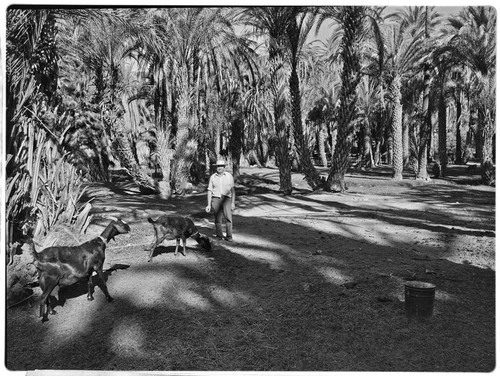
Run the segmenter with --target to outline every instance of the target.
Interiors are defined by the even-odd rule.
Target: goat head
[[[114,240],[115,236],[121,234],[125,234],[130,232],[130,226],[126,223],[119,219],[110,222],[103,232],[101,233],[101,237],[103,237],[108,242],[112,239]]]
[[[198,238],[196,240],[201,246],[204,249],[208,251],[212,250],[211,249],[211,243],[209,239],[206,235],[200,234]]]

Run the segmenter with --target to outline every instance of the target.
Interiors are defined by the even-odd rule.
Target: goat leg
[[[167,234],[163,235],[159,240],[155,231],[155,237],[156,239],[152,244],[150,248],[150,250],[148,262],[150,262],[152,259],[153,254],[157,246],[163,242],[166,238],[169,235]]]
[[[43,294],[40,300],[39,317],[42,317],[42,322],[48,321],[48,306],[49,302],[48,301],[47,296],[44,297],[45,294]]]
[[[177,256],[178,254],[178,250],[180,242],[180,239],[178,238],[176,238],[176,246],[174,254],[174,256]]]
[[[57,313],[50,305],[50,300],[49,298],[51,293],[55,287],[58,283],[58,279],[45,275],[41,275],[39,279],[39,283],[41,288],[43,292],[40,301],[40,312],[39,317],[42,317],[42,322],[48,321],[48,315],[49,313],[53,315]]]
[[[94,300],[93,296],[94,290],[94,288],[92,278],[92,271],[88,277],[88,289],[87,300],[91,301]]]
[[[182,239],[183,243],[183,250],[182,252],[183,256],[186,256],[186,239],[184,238]]]
[[[114,300],[110,295],[107,288],[107,284],[105,279],[104,276],[102,269],[98,269],[97,272],[97,273],[103,284],[102,289],[106,297],[108,302],[112,302]]]
[[[150,247],[150,251],[148,259],[148,261],[149,263],[152,259],[153,254],[156,247],[159,244],[158,239],[158,231],[156,226],[154,226],[155,238],[155,239],[151,245]]]

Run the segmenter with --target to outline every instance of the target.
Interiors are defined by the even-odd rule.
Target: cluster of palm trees
[[[456,14],[442,17],[431,7],[407,7],[391,13],[387,8],[358,6],[337,6],[333,7],[103,8],[47,8],[11,7],[7,13],[7,178],[13,192],[23,188],[15,184],[23,177],[32,184],[41,177],[26,168],[29,147],[50,150],[50,156],[40,155],[38,169],[51,169],[51,159],[60,159],[76,168],[77,175],[90,180],[109,180],[109,166],[117,163],[128,171],[143,193],[159,193],[166,197],[206,178],[211,162],[221,156],[230,158],[236,180],[242,160],[264,166],[272,161],[279,167],[281,192],[292,193],[291,170],[295,165],[313,190],[344,191],[346,187],[344,176],[352,160],[351,153],[356,147],[359,164],[370,168],[380,163],[383,156],[393,168],[393,179],[402,179],[404,167],[413,167],[417,179],[428,179],[428,159],[436,149],[438,174],[446,174],[450,148],[449,135],[455,139],[454,158],[458,164],[467,161],[473,148],[483,167],[485,178],[493,178],[493,160],[495,104],[496,15],[493,7],[466,7]],[[37,198],[26,195],[6,197],[14,202],[10,216],[13,221],[24,208],[35,208]],[[315,32],[326,29],[328,36],[323,42],[314,39]],[[329,171],[322,177],[314,157]],[[160,182],[152,178],[151,168],[159,168]],[[434,145],[434,130],[438,129],[438,146]],[[23,132],[29,122],[31,134]]]

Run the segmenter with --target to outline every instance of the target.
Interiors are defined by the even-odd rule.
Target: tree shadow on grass
[[[406,195],[409,201],[414,201],[427,206],[416,209],[399,209],[391,207],[375,206],[371,201],[351,201],[343,198],[356,197],[347,195],[341,196],[322,193],[315,195],[294,195],[288,199],[288,204],[299,211],[297,216],[329,215],[333,218],[349,216],[368,219],[379,219],[389,224],[399,224],[406,225],[411,228],[419,228],[434,231],[441,231],[461,234],[495,236],[494,231],[495,227],[494,216],[495,192],[466,189],[461,186],[414,186]],[[263,205],[270,208],[269,212],[272,216],[273,207],[282,208],[283,202],[280,198],[269,195],[242,198],[238,206],[242,211]],[[281,210],[277,216],[286,214]],[[471,217],[479,219],[471,222]]]
[[[76,283],[69,286],[56,287],[52,294],[51,304],[52,308],[56,308],[58,306],[63,307],[68,299],[72,299],[88,294],[88,285],[86,280],[81,280]],[[113,272],[120,270],[128,269],[131,265],[122,264],[118,265],[113,265],[109,268],[103,271],[104,281],[106,283]],[[102,294],[104,294],[104,286],[103,282],[100,277],[96,273],[91,277],[94,288],[94,296],[96,292],[95,286],[97,286]],[[57,294],[57,298],[55,298],[56,292]]]
[[[152,256],[152,263],[156,257],[163,255],[170,254],[174,254],[176,246],[168,246],[160,245],[155,248],[153,253]],[[183,253],[182,242],[179,246],[177,257],[186,257],[190,254],[189,253],[198,248],[187,246],[186,244],[186,255],[181,254]],[[148,256],[150,250],[148,248]]]
[[[43,331],[30,322],[26,323],[32,334],[23,351],[17,353],[7,346],[7,366],[17,370],[24,363],[28,368],[53,369],[233,371],[238,370],[279,371],[488,371],[494,367],[494,272],[467,265],[454,264],[444,260],[409,263],[405,255],[397,253],[398,243],[388,246],[372,245],[370,252],[354,251],[343,244],[347,239],[326,237],[319,246],[324,254],[313,256],[308,250],[293,246],[299,237],[318,240],[317,232],[305,226],[266,219],[260,219],[270,231],[265,233],[250,226],[239,228],[240,237],[268,239],[272,244],[255,245],[249,241],[215,248],[211,253],[193,249],[192,258],[172,260],[166,255],[162,262],[148,263],[139,260],[125,271],[110,276],[108,283],[120,297],[110,305],[96,298],[96,313],[90,317],[85,329],[66,335],[65,340],[57,342],[52,338],[58,317],[50,320]],[[401,297],[407,268],[419,277],[438,286],[434,318],[426,322],[411,322],[406,318]],[[44,352],[36,345],[40,341],[53,344],[51,352]],[[272,245],[282,243],[277,233],[287,237],[289,245],[278,248]],[[8,344],[20,340],[11,327]],[[122,283],[132,279],[132,287],[118,292]],[[435,270],[435,274],[426,274],[423,267]],[[21,357],[25,350],[31,353],[29,359]],[[144,293],[153,294],[145,304]],[[366,247],[361,241],[352,248]],[[55,360],[53,350],[60,354]]]
[[[415,258],[407,237],[385,237],[382,244],[363,238],[350,222],[341,220],[349,216],[365,220],[368,227],[376,220],[386,225],[407,227],[409,232],[422,229],[435,232],[443,245],[447,240],[446,235],[460,234],[491,238],[491,234],[479,230],[491,229],[492,217],[481,212],[486,222],[481,227],[456,214],[448,215],[446,205],[453,204],[452,193],[461,191],[454,187],[443,198],[444,207],[433,208],[442,198],[420,187],[414,189],[413,199],[426,204],[433,212],[364,207],[362,202],[330,201],[319,195],[295,195],[289,199],[302,211],[322,215],[321,219],[342,232],[315,229],[311,222],[295,223],[264,216],[250,217],[235,215],[235,243],[220,244],[210,253],[195,248],[184,258],[171,259],[174,246],[164,247],[172,250],[149,264],[144,253],[134,249],[109,256],[134,257],[129,269],[109,277],[110,292],[119,296],[111,306],[96,298],[94,312],[84,327],[72,332],[58,332],[57,316],[43,326],[38,320],[31,320],[32,311],[8,311],[6,363],[11,370],[41,369],[166,370],[234,371],[239,370],[272,371],[420,371],[489,372],[495,367],[495,271],[451,262],[442,258],[446,254],[429,245],[419,244],[419,250],[440,257],[421,259]],[[411,322],[405,316],[403,300],[404,281],[416,279],[433,283],[437,286],[434,318],[426,322]],[[200,194],[173,198],[170,202],[172,212],[193,216],[199,220],[213,218],[203,211],[206,195]],[[280,207],[283,198],[262,194],[238,202],[243,211],[256,205]],[[159,208],[155,200],[134,202],[132,197],[118,197],[126,209],[137,210]],[[473,193],[467,210],[491,203],[491,197]],[[449,228],[450,224],[464,226],[458,232]],[[50,352],[39,343],[51,343]],[[138,217],[135,224],[140,225],[145,218]]]

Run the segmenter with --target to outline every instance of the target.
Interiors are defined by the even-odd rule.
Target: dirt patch
[[[109,292],[116,300],[109,304],[98,288],[93,302],[86,301],[85,286],[75,286],[59,292],[59,312],[43,325],[38,317],[38,307],[23,304],[6,311],[6,366],[11,370],[49,369],[146,370],[382,371],[487,372],[495,368],[495,188],[475,185],[478,177],[469,175],[466,167],[456,166],[451,178],[424,183],[408,179],[398,183],[391,181],[388,169],[348,173],[349,191],[344,194],[313,193],[308,190],[300,174],[293,174],[294,195],[285,197],[278,192],[278,171],[274,169],[243,169],[234,218],[235,242],[214,241],[212,252],[201,251],[194,240],[188,240],[187,256],[174,256],[175,242],[166,242],[158,248],[152,262],[148,264],[146,251],[153,239],[153,229],[145,218],[166,213],[189,215],[204,234],[211,236],[213,228],[212,217],[204,212],[206,197],[203,191],[165,201],[155,196],[140,196],[132,185],[95,186],[94,214],[96,226],[108,216],[117,216],[128,221],[132,229],[130,234],[117,237],[108,247],[106,262]],[[404,305],[404,283],[410,279],[436,284],[434,316],[426,321],[407,319]]]

